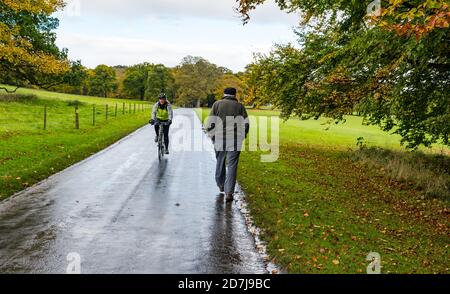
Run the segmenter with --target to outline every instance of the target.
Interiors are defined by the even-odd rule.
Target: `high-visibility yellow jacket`
[[[171,105],[167,100],[167,103],[163,105],[162,105],[158,102],[154,105],[152,113],[152,118],[153,120],[157,120],[164,121],[173,120],[173,110]]]

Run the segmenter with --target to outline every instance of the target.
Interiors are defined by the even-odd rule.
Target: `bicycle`
[[[166,126],[170,124],[167,122],[162,122],[156,121],[155,120],[154,125],[159,125],[160,127],[159,129],[157,142],[158,146],[158,159],[161,161],[163,158],[165,154],[166,149],[165,145],[164,132],[164,126]]]

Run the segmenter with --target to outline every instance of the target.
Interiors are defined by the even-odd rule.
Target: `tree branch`
[[[21,87],[19,86],[14,86],[17,87],[13,90],[12,91],[5,87],[0,87],[0,90],[4,90],[9,94],[17,93],[15,92]]]

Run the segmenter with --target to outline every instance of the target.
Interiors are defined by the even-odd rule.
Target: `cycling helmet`
[[[167,100],[167,97],[165,93],[161,93],[159,96],[159,99],[162,99]]]

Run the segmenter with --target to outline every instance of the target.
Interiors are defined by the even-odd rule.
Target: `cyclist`
[[[173,112],[172,107],[170,103],[167,99],[166,94],[162,93],[159,96],[159,101],[154,105],[150,122],[150,124],[155,125],[155,129],[156,133],[155,142],[158,143],[158,137],[160,125],[154,123],[158,122],[167,123],[167,125],[162,125],[163,129],[166,153],[169,154],[169,132],[170,126],[172,122],[173,116]]]

